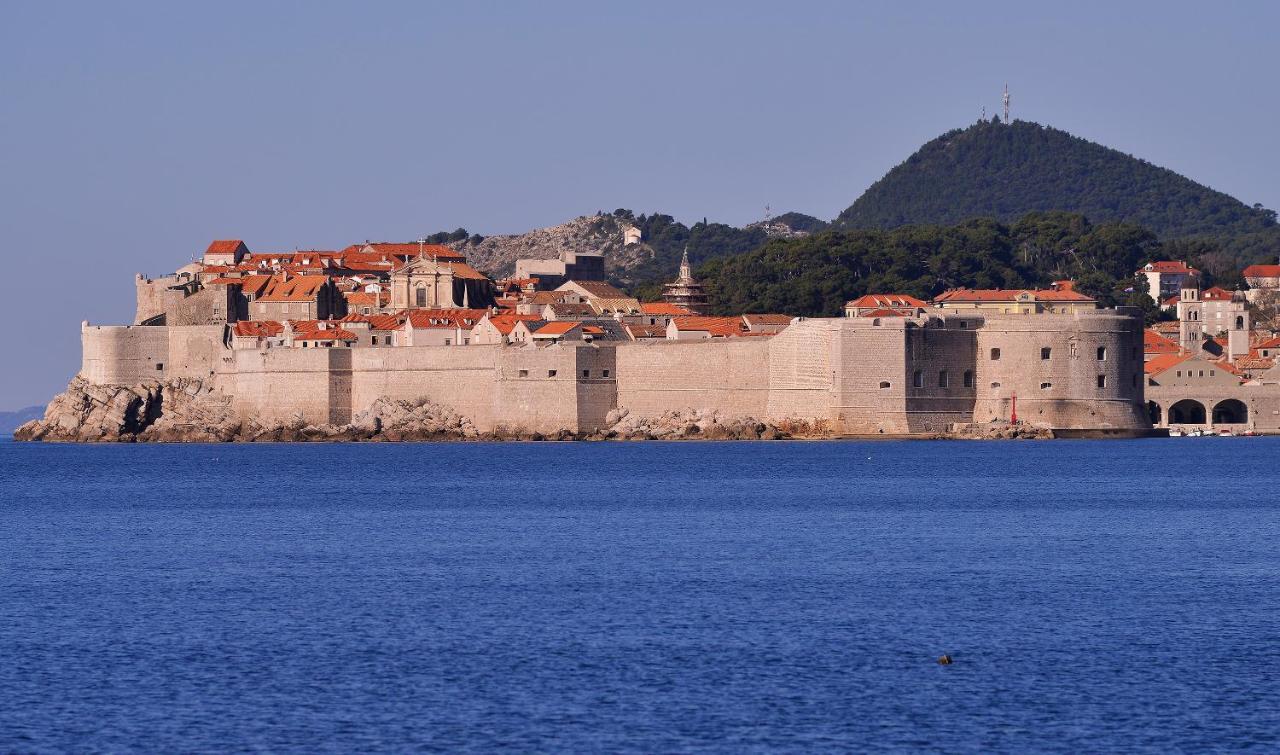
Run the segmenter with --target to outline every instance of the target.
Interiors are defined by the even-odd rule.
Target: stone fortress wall
[[[1037,316],[935,313],[913,318],[799,318],[779,335],[688,342],[562,343],[549,346],[429,346],[386,349],[293,349],[233,350],[228,347],[225,326],[83,326],[83,377],[95,383],[131,385],[149,380],[194,377],[210,382],[243,416],[285,421],[298,416],[311,423],[344,424],[379,398],[432,400],[470,418],[477,428],[588,432],[607,427],[607,415],[617,407],[646,418],[681,409],[717,410],[725,414],[768,420],[821,420],[836,434],[904,434],[944,432],[950,424],[1008,419],[1016,396],[1019,417],[1038,425],[1060,429],[1142,430],[1148,427],[1143,390],[1140,322],[1128,312],[1104,311]]]

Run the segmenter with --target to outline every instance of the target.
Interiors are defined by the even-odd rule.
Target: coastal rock
[[[1028,440],[1051,439],[1055,437],[1052,429],[1024,423],[1013,424],[1003,421],[994,421],[990,423],[965,423],[954,425],[942,437],[952,439],[979,440]]]
[[[685,409],[676,411],[668,411],[654,417],[642,417],[631,414],[623,407],[609,413],[605,420],[611,423],[605,435],[611,438],[638,440],[643,439],[678,440],[686,439],[731,440],[779,439],[789,437],[788,433],[775,425],[750,417],[728,415],[716,410]]]
[[[132,386],[96,385],[77,377],[50,403],[42,419],[26,423],[15,432],[15,439],[25,441],[107,442],[275,442],[532,440],[771,440],[802,437],[826,437],[826,426],[820,421],[797,419],[774,423],[713,410],[683,409],[649,417],[637,416],[625,408],[613,409],[606,417],[606,426],[585,433],[569,430],[537,431],[516,427],[498,427],[482,433],[469,418],[424,397],[411,400],[379,398],[345,424],[312,424],[299,415],[272,424],[254,418],[243,419],[236,414],[229,398],[198,379],[152,381]]]

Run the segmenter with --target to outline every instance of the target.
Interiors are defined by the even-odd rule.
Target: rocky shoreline
[[[43,418],[26,423],[15,431],[14,440],[56,442],[334,442],[616,440],[771,440],[832,437],[821,422],[798,421],[771,423],[749,417],[728,416],[718,412],[687,409],[641,419],[620,408],[609,413],[603,429],[587,433],[566,430],[550,433],[535,432],[516,427],[479,431],[468,418],[424,398],[413,401],[380,398],[346,424],[309,424],[299,417],[286,423],[269,424],[236,416],[228,400],[197,379],[154,381],[131,386],[97,386],[78,377],[48,405]]]

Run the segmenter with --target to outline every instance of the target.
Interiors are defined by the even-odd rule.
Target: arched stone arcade
[[[1206,424],[1207,413],[1203,404],[1193,399],[1183,399],[1174,403],[1168,410],[1168,424],[1173,425],[1199,425]]]
[[[1212,420],[1214,425],[1229,424],[1235,425],[1246,424],[1248,420],[1248,407],[1242,402],[1236,399],[1227,399],[1217,403],[1214,407],[1212,413]]]

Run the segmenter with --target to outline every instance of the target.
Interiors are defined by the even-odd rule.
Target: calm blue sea
[[[0,751],[686,751],[1191,752],[1280,750],[1280,438],[1185,438],[1141,441],[90,446],[0,444]]]

